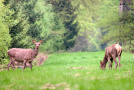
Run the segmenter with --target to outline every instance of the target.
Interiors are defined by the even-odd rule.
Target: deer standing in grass
[[[103,61],[100,61],[100,68],[105,69],[106,68],[106,64],[108,61],[109,65],[109,70],[111,68],[112,70],[112,64],[114,60],[115,63],[115,70],[117,68],[118,64],[116,60],[116,57],[118,57],[119,64],[119,68],[121,66],[120,61],[121,56],[122,52],[122,47],[118,44],[114,44],[106,48],[105,53],[105,55]],[[110,62],[111,60],[111,64]]]
[[[39,49],[41,42],[42,44],[42,39],[40,42],[36,42],[33,40],[32,40],[35,45],[35,49],[34,50],[32,49],[27,49],[17,48],[13,48],[7,51],[7,53],[10,59],[10,61],[7,65],[8,70],[9,72],[9,68],[12,63],[13,67],[13,71],[14,69],[14,65],[15,61],[19,62],[23,62],[23,72],[26,66],[26,62],[29,62],[30,64],[31,72],[32,70],[32,63],[33,59],[37,56]]]

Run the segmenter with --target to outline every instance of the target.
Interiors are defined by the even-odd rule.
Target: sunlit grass
[[[19,90],[26,90],[33,89],[35,90],[44,89],[69,90],[95,90],[93,89],[102,90],[132,90],[134,87],[133,82],[134,84],[134,59],[132,54],[123,52],[121,59],[121,62],[122,66],[120,69],[114,70],[115,66],[113,64],[113,69],[109,70],[107,66],[106,70],[101,70],[99,66],[100,59],[101,60],[103,60],[104,55],[104,51],[100,51],[102,52],[86,52],[68,53],[54,54],[50,55],[46,62],[41,66],[37,67],[33,67],[33,71],[30,70],[30,68],[26,68],[23,73],[22,69],[15,69],[15,73],[11,68],[9,71],[5,70],[0,72],[0,90],[10,89]]]

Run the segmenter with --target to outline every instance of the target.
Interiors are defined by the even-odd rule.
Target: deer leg
[[[9,68],[11,64],[11,59],[10,61],[7,65],[8,70],[9,72]]]
[[[119,66],[121,66],[120,60],[121,58],[121,56],[118,56]]]
[[[10,58],[10,61],[7,65],[8,70],[9,72],[9,68],[12,63],[13,65],[13,71],[14,69],[14,59],[12,58]]]
[[[119,64],[119,70],[121,65],[120,60],[121,56],[119,54],[118,58]]]
[[[26,66],[26,60],[24,60],[23,65],[23,72]]]
[[[32,61],[28,63],[30,63],[31,72],[32,70]]]
[[[110,58],[108,58],[109,68],[110,71],[110,64],[111,66],[110,62]]]
[[[110,64],[112,70],[113,58],[111,61],[111,66]]]
[[[12,60],[13,69],[14,71],[15,66],[14,68],[15,59]]]
[[[113,57],[113,59],[115,63],[115,71],[118,65],[117,60],[116,62],[116,57]]]

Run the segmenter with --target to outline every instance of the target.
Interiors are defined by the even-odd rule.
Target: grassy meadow
[[[32,72],[29,67],[25,69],[24,72],[20,69],[19,68],[15,69],[15,73],[10,67],[9,72],[7,70],[1,71],[0,72],[0,90],[37,90],[44,89],[49,90],[53,89],[58,90],[133,90],[134,88],[134,54],[127,53],[123,52],[122,54],[121,61],[122,66],[119,70],[119,66],[115,71],[115,64],[113,65],[113,69],[109,70],[108,66],[108,62],[107,65],[106,70],[101,70],[99,66],[100,64],[100,60],[103,60],[104,55],[104,51],[100,51],[98,52],[85,52],[67,53],[53,54],[49,55],[49,57],[44,63],[42,66],[35,67],[34,66]]]

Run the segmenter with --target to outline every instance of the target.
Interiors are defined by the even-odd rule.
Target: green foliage
[[[130,12],[132,11],[128,12],[126,12],[128,13],[122,16],[124,17],[120,18],[120,22],[121,24],[119,30],[121,33],[119,34],[121,38],[121,40],[125,46],[128,46],[128,48],[124,49],[128,51],[134,52],[134,22],[133,24],[134,20],[134,12]]]
[[[103,1],[102,4],[103,4],[100,8],[99,14],[100,12],[101,14],[101,18],[99,18],[99,20],[98,24],[100,28],[102,28],[103,31],[101,31],[103,35],[105,35],[104,39],[102,39],[106,42],[110,41],[111,39],[111,38],[115,40],[117,39],[113,36],[117,36],[114,34],[120,34],[118,32],[119,18],[118,3],[120,1]],[[112,33],[107,33],[110,32]]]
[[[75,43],[76,37],[79,29],[77,20],[76,19],[77,14],[75,14],[75,12],[78,7],[79,6],[74,7],[71,2],[71,0],[47,0],[47,2],[53,5],[54,12],[58,15],[64,24],[65,26],[65,31],[66,29],[64,36],[64,46],[66,49],[70,47],[73,47]]]
[[[39,1],[40,0],[28,0],[27,2],[22,0],[22,2],[24,6],[23,11],[26,15],[27,19],[28,17],[27,21],[28,19],[29,28],[27,32],[27,35],[32,36],[30,37],[40,39],[40,28],[37,27],[40,27],[36,24],[36,20],[37,21],[42,17],[42,13],[39,13],[35,11],[35,8]],[[43,11],[38,10],[41,12]],[[41,5],[40,7],[42,7]]]
[[[10,0],[7,5],[10,5],[10,9],[14,11],[14,13],[11,18],[13,19],[12,24],[9,29],[10,29],[10,34],[12,38],[11,44],[11,48],[15,47],[18,48],[26,48],[30,47],[31,43],[28,42],[31,42],[31,36],[29,36],[28,37],[27,32],[30,27],[30,25],[28,21],[29,18],[26,13],[27,13],[25,10],[25,5],[29,3],[25,2],[23,2],[23,0],[22,1],[20,0],[21,1]]]
[[[119,1],[106,1],[108,0],[104,1],[102,6],[101,6],[99,14],[100,13],[104,13],[102,14],[101,14],[101,18],[99,20],[98,25],[101,29],[102,27],[102,31],[101,31],[104,36],[102,41],[103,43],[105,42],[107,43],[111,41],[114,41],[115,44],[117,41],[121,42],[124,46],[130,47],[128,48],[126,48],[126,50],[130,49],[131,46],[132,51],[131,49],[132,52],[134,47],[132,44],[134,39],[133,37],[134,33],[134,27],[133,29],[134,24],[133,21],[134,21],[133,17],[134,15],[132,11],[124,12],[122,12],[122,17],[119,17],[119,8],[118,10],[119,6],[118,8],[119,4],[118,6]],[[106,11],[108,12],[105,12]]]
[[[57,50],[64,49],[64,47],[62,47],[63,43],[63,36],[65,32],[65,29],[63,23],[58,15],[56,15],[53,11],[52,6],[51,4],[47,4],[42,0],[38,0],[37,4],[36,2],[36,7],[34,8],[36,13],[40,13],[41,15],[41,17],[36,21],[37,29],[40,30],[40,38],[45,42],[42,45],[40,50],[44,51],[43,50],[50,52],[51,54],[52,52],[56,52]]]
[[[80,28],[79,33],[77,37],[77,39],[80,37],[84,37],[80,40],[77,40],[75,44],[76,44],[74,48],[72,49],[79,49],[81,51],[95,51],[100,50],[100,48],[101,42],[100,44],[101,37],[101,33],[99,27],[96,26],[97,21],[99,17],[99,14],[97,13],[99,9],[99,4],[102,2],[99,0],[75,0],[71,3],[75,6],[78,4],[79,4],[79,8],[76,9],[78,10],[74,13],[77,13],[77,18],[76,18],[79,24]],[[85,46],[86,44],[86,48]]]
[[[10,11],[8,6],[6,6],[2,3],[3,1],[4,0],[0,1],[0,43],[1,41],[0,46],[0,63],[5,64],[3,63],[7,62],[7,58],[6,60],[7,56],[7,52],[8,48],[10,45],[11,38],[9,34],[9,26],[10,20],[9,22],[10,17],[11,16],[9,15],[13,13]]]
[[[0,72],[0,88],[1,90],[10,89],[16,90],[20,89],[27,90],[31,89],[34,90],[39,90],[47,88],[48,90],[54,88],[52,89],[59,90],[66,90],[64,89],[73,90],[116,90],[133,90],[134,86],[133,87],[134,77],[134,67],[133,62],[134,64],[133,54],[123,52],[122,54],[121,61],[122,66],[121,66],[120,70],[119,67],[115,70],[114,71],[115,65],[113,65],[113,69],[109,70],[107,66],[105,70],[101,70],[99,66],[100,65],[99,61],[103,59],[105,53],[106,52],[102,51],[99,52],[85,52],[69,53],[51,54],[47,60],[46,60],[42,66],[37,67],[33,67],[33,71],[30,70],[30,68],[26,68],[24,72],[21,71],[23,70],[19,68],[15,69],[15,73],[10,67],[9,72],[7,70],[1,71]]]
[[[63,44],[63,36],[65,32],[65,29],[63,23],[60,18],[59,16],[54,13],[51,5],[47,5],[44,0],[30,0],[26,1],[22,0],[17,1],[13,0],[3,2],[7,5],[10,5],[11,10],[14,10],[14,13],[11,18],[13,19],[12,24],[9,29],[10,29],[10,34],[12,38],[11,45],[11,49],[12,47],[21,48],[33,48],[34,46],[31,40],[34,39],[37,41],[41,40],[42,39],[44,41],[42,45],[46,45],[41,47],[41,51],[43,51],[47,50],[51,52],[58,51],[56,50],[63,49],[64,49],[64,47],[62,48],[61,47]]]

